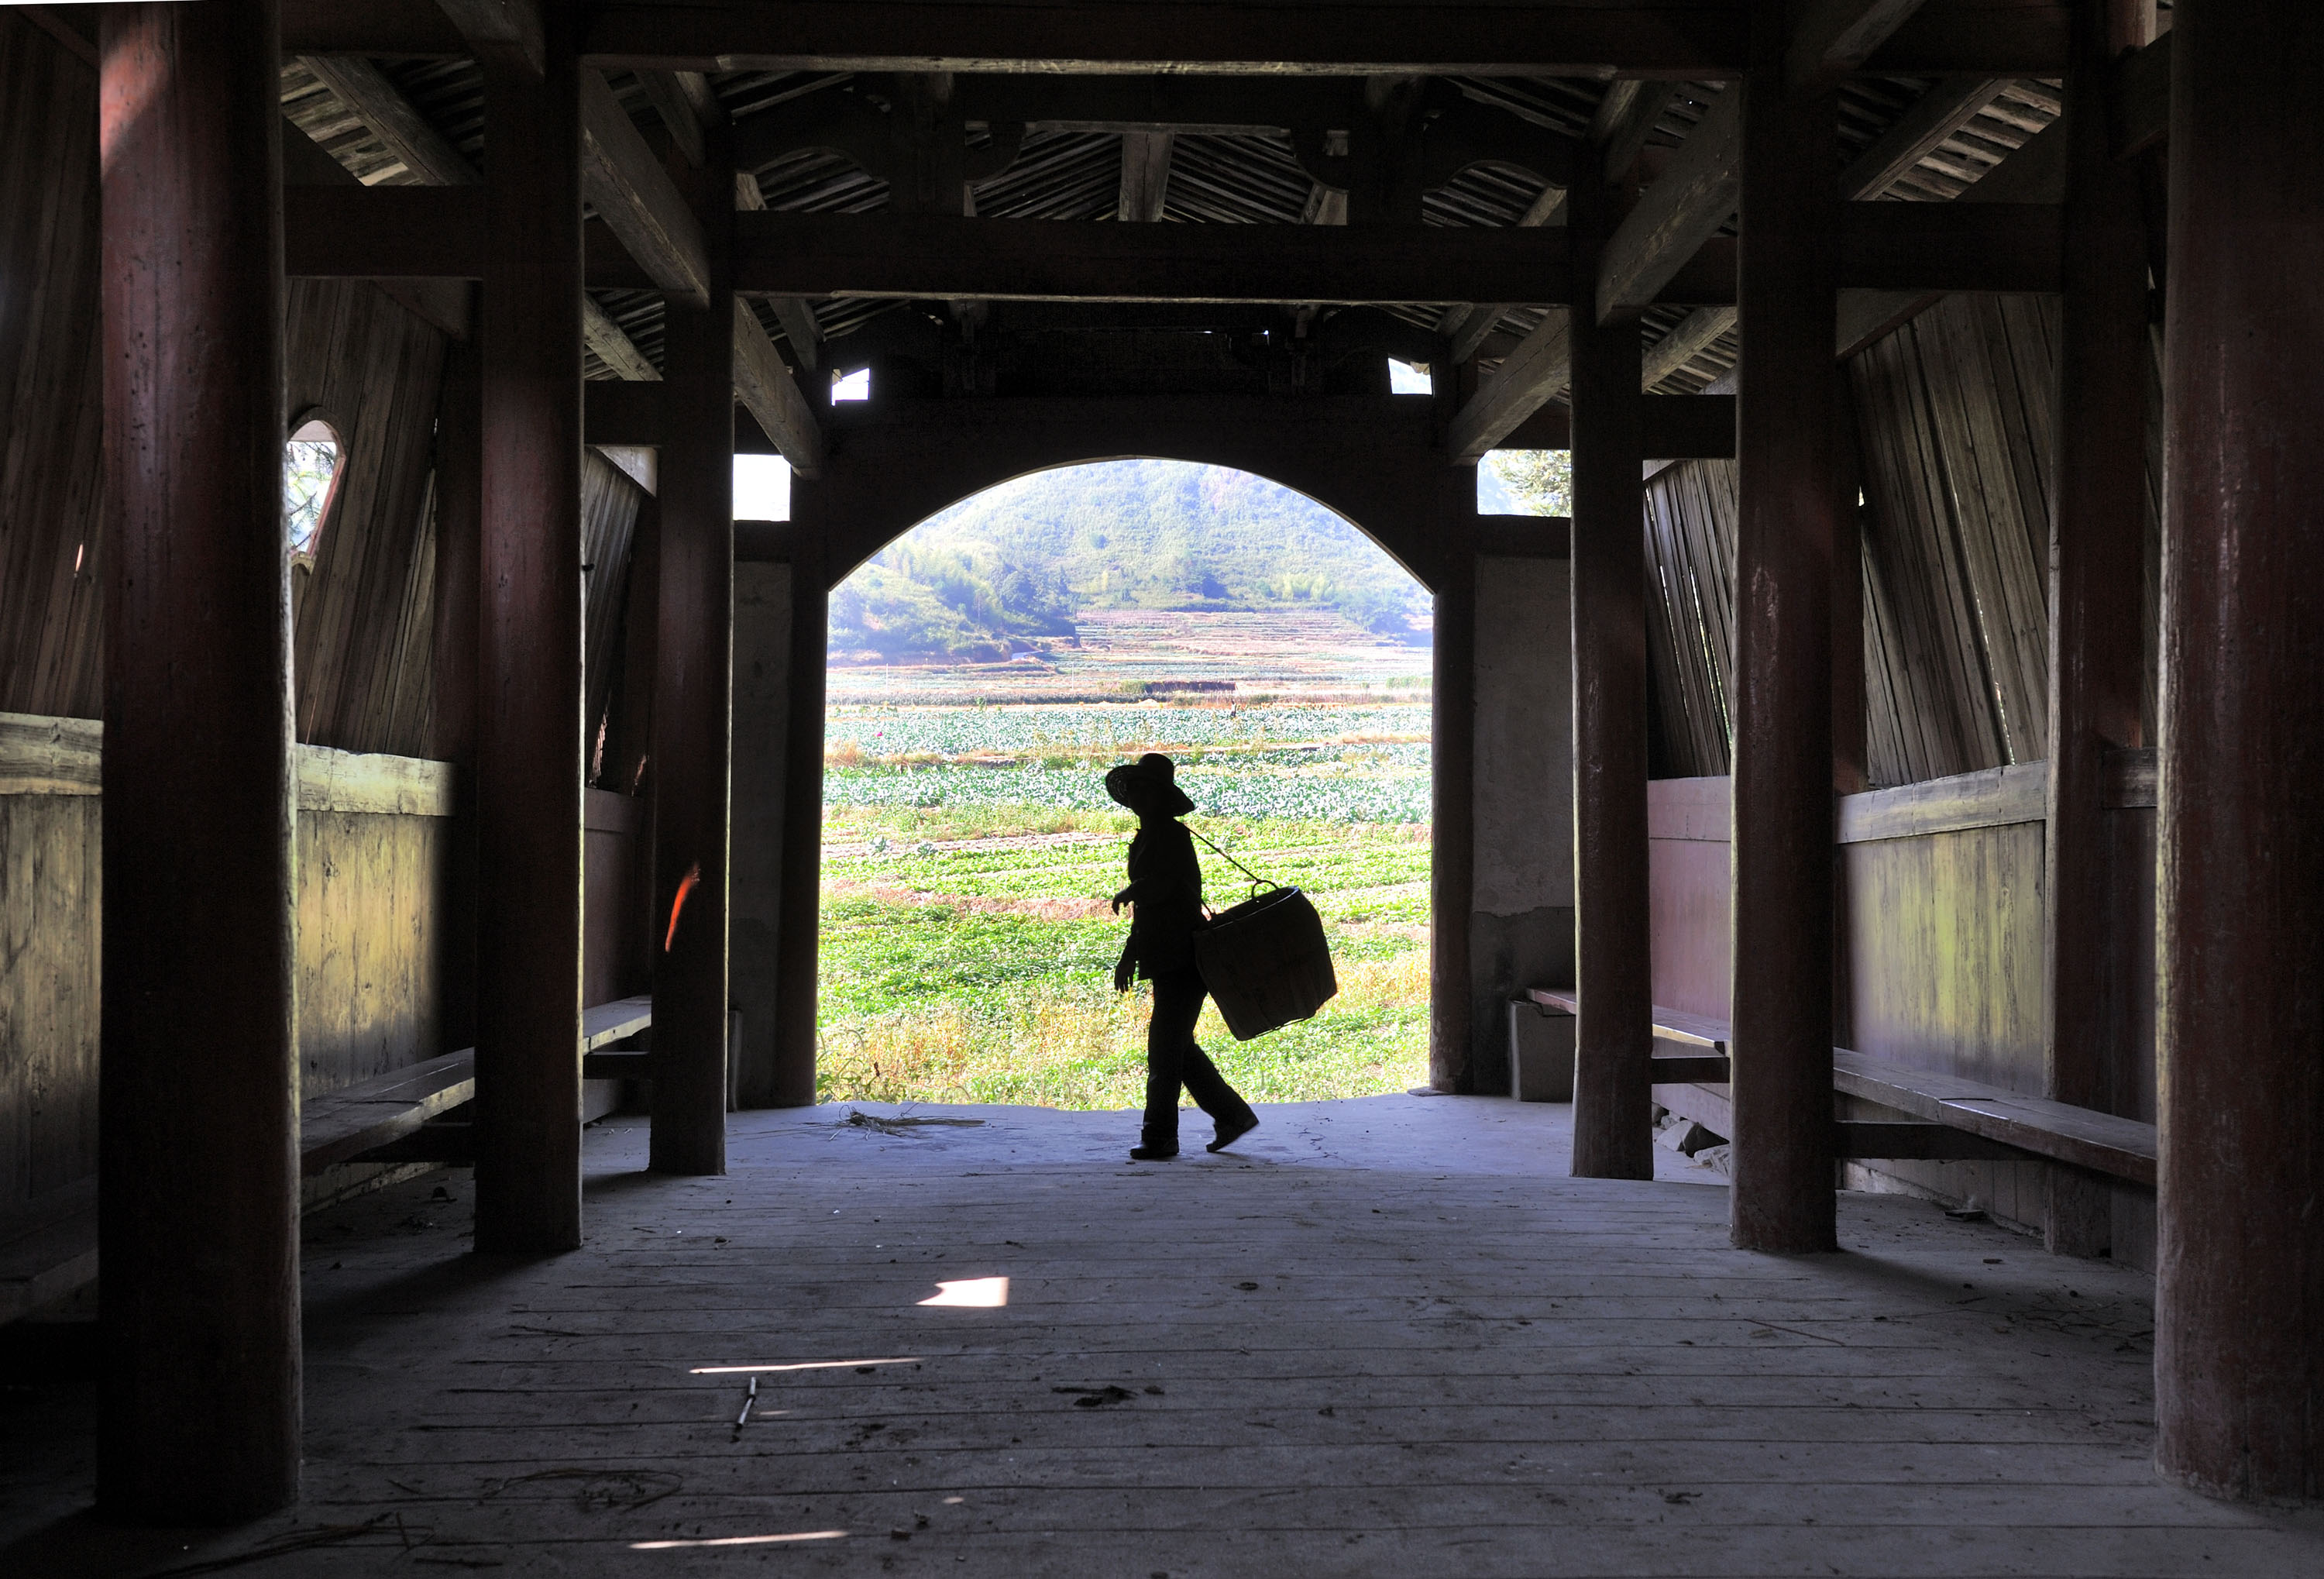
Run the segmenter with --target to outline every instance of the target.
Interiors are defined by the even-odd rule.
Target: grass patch
[[[1109,979],[1127,926],[1103,902],[1120,886],[1130,818],[1122,815],[986,804],[978,807],[835,806],[825,814],[826,843],[872,851],[825,860],[817,1094],[820,1100],[985,1102],[1106,1109],[1142,1103],[1148,992],[1116,995]],[[1202,831],[1272,880],[1299,884],[1316,902],[1332,941],[1342,993],[1313,1020],[1238,1045],[1209,1006],[1196,1035],[1230,1079],[1252,1101],[1305,1101],[1404,1090],[1426,1077],[1428,845],[1425,829],[1392,824],[1253,817],[1193,819]],[[941,841],[1026,835],[1114,834],[1107,842],[973,851],[933,849]],[[1243,897],[1245,879],[1204,851],[1208,896],[1221,907]]]

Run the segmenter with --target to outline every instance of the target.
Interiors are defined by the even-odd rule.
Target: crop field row
[[[1432,660],[1428,647],[1372,635],[1334,613],[1118,611],[1081,615],[1077,643],[1048,643],[1014,662],[972,666],[907,664],[835,668],[828,688],[833,701],[925,703],[972,694],[1001,703],[1036,703],[1056,697],[1119,694],[1130,688],[1163,689],[1192,682],[1247,697],[1256,692],[1293,698],[1311,693],[1425,696]]]
[[[914,758],[1127,759],[1148,751],[1184,752],[1382,744],[1419,745],[1424,751],[1430,737],[1430,708],[1425,704],[1323,706],[1296,704],[1187,706],[1150,702],[1065,706],[1034,704],[996,706],[838,706],[828,709],[825,754],[835,760],[892,761]]]

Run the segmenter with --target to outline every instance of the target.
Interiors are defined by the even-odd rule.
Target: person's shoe
[[[1176,1147],[1163,1148],[1141,1144],[1130,1150],[1130,1156],[1132,1160],[1167,1160],[1175,1158],[1179,1154]]]
[[[1259,1119],[1253,1114],[1234,1124],[1220,1123],[1215,1137],[1205,1148],[1209,1152],[1222,1151],[1258,1126]]]

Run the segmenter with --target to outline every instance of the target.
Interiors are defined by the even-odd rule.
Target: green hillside
[[[1129,608],[1187,609],[1333,608],[1378,633],[1399,635],[1425,604],[1423,589],[1360,531],[1306,497],[1246,473],[1181,462],[1127,459],[1043,473],[996,487],[932,518],[851,577],[833,595],[831,644],[833,652],[977,660],[1006,657],[1010,650],[1071,633],[1073,617],[1084,611]]]

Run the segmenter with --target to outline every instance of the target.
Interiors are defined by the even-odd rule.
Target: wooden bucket
[[[1338,992],[1322,922],[1311,901],[1296,887],[1277,887],[1221,912],[1194,935],[1194,954],[1203,979],[1233,1037],[1245,1041],[1287,1023],[1309,1018]]]

